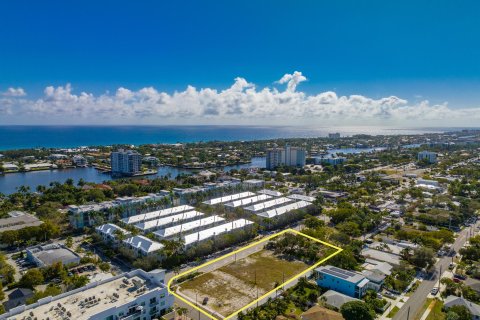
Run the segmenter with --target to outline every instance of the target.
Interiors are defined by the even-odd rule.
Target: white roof
[[[165,246],[164,245],[158,242],[152,240],[144,236],[138,235],[137,235],[124,240],[124,244],[125,243],[134,248],[145,253],[149,253],[154,252],[163,248]]]
[[[297,194],[290,194],[292,195],[288,195],[287,198],[298,200],[301,200],[311,202],[315,201],[315,198],[310,196],[303,195]]]
[[[155,235],[162,238],[166,238],[176,234],[194,229],[205,226],[213,224],[217,222],[224,221],[225,219],[217,215],[212,216],[208,217],[190,222],[180,225],[170,227],[163,229],[158,230],[154,232]]]
[[[237,207],[243,206],[261,201],[263,201],[271,198],[271,196],[263,194],[260,195],[251,197],[233,201],[231,202],[226,203],[225,206],[230,207],[236,208]]]
[[[183,205],[181,206],[180,206],[159,210],[137,215],[122,219],[122,223],[123,222],[127,224],[132,224],[155,219],[161,217],[170,215],[194,209],[194,208],[188,205]]]
[[[243,193],[239,193],[231,195],[220,197],[205,201],[202,203],[209,205],[213,205],[228,202],[235,200],[252,196],[256,195],[255,194],[251,192],[241,192]]]
[[[280,197],[282,198],[279,198],[264,202],[256,204],[253,205],[245,208],[247,210],[257,212],[265,209],[271,207],[283,204],[289,202],[293,201],[294,200],[284,197]]]
[[[256,179],[249,179],[251,180],[247,180],[243,181],[243,183],[248,184],[264,184],[264,180]]]
[[[269,210],[265,212],[257,213],[257,215],[263,217],[268,218],[272,218],[281,215],[290,211],[302,208],[312,204],[309,202],[303,201],[299,201],[294,203],[274,209]]]
[[[181,222],[190,219],[202,216],[204,215],[204,213],[193,210],[191,211],[183,212],[176,215],[173,215],[154,220],[147,221],[136,224],[134,226],[139,229],[144,231],[152,229],[157,229],[161,227],[172,223]]]
[[[242,228],[253,223],[253,222],[243,219],[239,219],[234,221],[233,221],[211,228],[190,234],[186,235],[184,238],[186,246],[196,242],[201,241],[220,234],[224,233],[229,232],[236,229]]]
[[[266,194],[271,196],[278,197],[282,196],[282,193],[278,191],[268,189],[264,189],[257,192],[261,194]]]
[[[99,233],[113,237],[115,237],[115,234],[117,230],[121,232],[126,235],[129,234],[130,234],[130,232],[116,225],[111,223],[108,223],[97,227],[96,229]]]

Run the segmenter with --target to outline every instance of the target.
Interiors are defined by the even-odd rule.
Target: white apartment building
[[[164,245],[158,242],[152,240],[144,236],[140,235],[135,236],[131,237],[124,240],[123,241],[124,246],[134,251],[136,255],[141,256],[146,256],[154,254],[158,251],[164,247]]]
[[[72,157],[72,162],[78,167],[83,167],[87,166],[87,162],[86,158],[81,155],[76,155]]]
[[[97,227],[96,232],[101,236],[104,241],[111,242],[116,242],[118,233],[122,233],[125,237],[129,237],[131,233],[128,231],[116,225],[111,223],[107,223]]]
[[[267,150],[266,157],[266,169],[271,170],[277,167],[282,165],[289,166],[304,167],[306,160],[306,152],[304,148],[292,147],[287,145],[283,148],[276,148]]]
[[[67,320],[151,320],[165,314],[169,308],[173,306],[174,298],[168,291],[165,281],[165,270],[153,270],[149,272],[138,269],[130,272],[111,277],[105,280],[90,283],[83,287],[53,297],[49,296],[27,306],[22,305],[12,309],[8,312],[0,315],[0,319],[23,320],[35,319],[40,320],[58,319]]]
[[[116,152],[111,152],[111,170],[113,175],[134,175],[140,172],[141,170],[142,156],[137,152],[133,150],[125,150],[121,149]]]

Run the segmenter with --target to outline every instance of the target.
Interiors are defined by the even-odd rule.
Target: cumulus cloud
[[[5,92],[1,93],[2,96],[11,97],[21,97],[26,96],[26,93],[24,89],[20,87],[16,88],[10,87]]]
[[[64,123],[89,123],[103,121],[127,123],[195,123],[238,124],[242,123],[267,124],[296,124],[300,123],[319,124],[354,124],[358,125],[377,124],[392,124],[410,126],[421,125],[425,126],[442,125],[464,125],[480,121],[480,108],[453,109],[446,104],[432,104],[426,100],[413,104],[404,99],[394,96],[375,99],[361,95],[339,96],[336,92],[330,91],[308,94],[297,90],[298,85],[308,79],[296,70],[293,74],[285,74],[277,83],[287,85],[284,90],[269,87],[259,88],[242,77],[235,78],[231,86],[222,90],[189,86],[185,90],[168,93],[149,86],[135,91],[120,86],[115,92],[96,95],[85,92],[76,93],[70,84],[56,87],[50,86],[46,87],[42,96],[35,100],[23,98],[19,95],[0,98],[0,113],[20,117],[55,119]]]
[[[303,76],[301,72],[296,71],[292,74],[285,74],[281,79],[277,81],[277,83],[282,84],[287,83],[287,91],[291,92],[295,91],[298,84],[308,79],[304,76]]]

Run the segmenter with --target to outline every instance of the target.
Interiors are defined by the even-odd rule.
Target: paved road
[[[435,275],[429,280],[423,280],[417,289],[393,318],[393,320],[413,320],[418,313],[420,312],[429,293],[438,282],[438,276],[441,266],[442,273],[447,270],[449,265],[452,261],[452,257],[443,257],[435,264]],[[468,239],[471,228],[467,227],[460,232],[452,247],[457,252],[465,243]],[[478,221],[473,227],[474,231],[480,223]]]

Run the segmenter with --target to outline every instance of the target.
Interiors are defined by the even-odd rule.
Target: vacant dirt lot
[[[309,267],[305,263],[297,261],[288,261],[275,257],[271,251],[266,250],[262,250],[247,257],[195,278],[180,285],[180,291],[195,301],[197,293],[198,302],[200,305],[205,297],[209,298],[206,307],[219,313],[224,316],[228,316],[243,307],[257,298],[257,287],[259,297]]]

